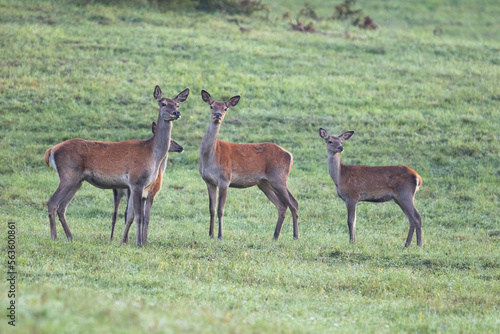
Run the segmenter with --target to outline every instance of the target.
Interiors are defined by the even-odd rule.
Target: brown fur
[[[409,167],[399,165],[393,166],[379,166],[345,165],[340,161],[340,154],[343,150],[342,142],[350,138],[354,132],[350,131],[345,133],[338,137],[328,135],[325,129],[320,129],[320,137],[324,139],[327,146],[329,158],[329,173],[336,186],[338,195],[345,201],[348,212],[348,224],[351,242],[355,242],[356,205],[358,201],[381,202],[393,200],[399,205],[409,220],[410,226],[405,246],[409,247],[415,229],[417,236],[417,245],[422,246],[421,216],[414,205],[414,196],[422,182],[420,175]]]
[[[50,166],[49,162],[50,152],[51,154],[51,149],[47,149],[44,154],[44,157],[45,163],[48,165],[46,166]]]
[[[166,160],[170,143],[172,121],[181,117],[178,109],[179,103],[185,101],[189,93],[187,88],[173,99],[169,99],[161,97],[161,90],[157,85],[153,94],[159,106],[157,131],[153,137],[147,140],[131,140],[120,142],[113,142],[91,141],[78,138],[68,140],[60,143],[45,152],[44,159],[46,163],[53,159],[60,182],[56,191],[47,203],[52,239],[56,239],[57,235],[55,223],[55,215],[56,211],[68,239],[73,239],[65,217],[66,208],[84,181],[88,182],[99,188],[128,188],[131,192],[129,203],[130,213],[127,218],[127,224],[121,241],[125,243],[128,239],[128,231],[135,217],[137,224],[137,245],[142,247],[143,239],[144,206],[143,197],[144,190],[156,180],[161,163]]]
[[[215,160],[221,171],[227,180],[231,180],[230,187],[241,188],[251,187],[258,184],[261,179],[266,177],[267,173],[273,172],[290,174],[293,163],[293,158],[291,154],[276,144],[270,143],[246,144],[238,144],[217,140],[216,156]],[[235,175],[247,175],[243,178],[234,178]]]
[[[354,198],[360,201],[364,201],[383,202],[379,200],[390,196],[389,200],[399,193],[402,187],[415,188],[415,179],[419,179],[419,186],[422,183],[421,178],[415,171],[408,167],[399,165],[397,166],[375,166],[353,165],[347,165],[341,164],[341,175],[342,175],[340,187],[342,194],[350,198]]]
[[[143,242],[147,243],[148,228],[150,217],[150,211],[155,197],[161,188],[162,182],[162,177],[166,167],[166,161],[160,165],[157,178],[151,185],[145,188],[143,196],[146,200],[145,205],[145,210],[143,234]],[[130,194],[129,190],[126,188],[113,189],[114,209],[112,220],[112,229],[110,239],[112,241],[120,203],[122,197],[126,196],[127,202],[127,207],[125,211],[125,219],[127,218],[128,210],[128,202]],[[171,140],[168,152],[183,152],[183,147],[173,140]],[[153,135],[155,133],[156,123],[153,121],[152,128]]]
[[[298,223],[298,203],[291,193],[287,186],[287,179],[292,167],[293,159],[291,154],[279,146],[273,143],[245,144],[230,143],[217,139],[219,129],[228,108],[236,106],[239,101],[240,96],[234,96],[226,102],[214,101],[206,91],[202,91],[202,98],[211,108],[211,121],[208,129],[202,141],[200,149],[199,172],[206,183],[209,195],[210,223],[209,235],[214,238],[215,213],[217,192],[219,188],[218,212],[219,226],[218,237],[223,238],[222,223],[228,187],[243,188],[258,186],[278,209],[278,219],[274,235],[275,240],[279,238],[286,211],[288,207],[292,213],[293,225],[293,234],[295,238],[299,238]]]

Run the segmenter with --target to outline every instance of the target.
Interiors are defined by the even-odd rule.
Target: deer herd
[[[151,209],[155,197],[160,190],[169,152],[183,152],[183,148],[171,138],[173,121],[180,119],[179,105],[189,97],[189,87],[172,99],[163,97],[160,87],[156,86],[153,95],[158,104],[158,120],[152,124],[153,136],[146,140],[130,140],[119,142],[94,141],[77,138],[64,141],[47,150],[44,156],[46,164],[53,167],[59,176],[59,186],[47,203],[50,226],[51,238],[56,239],[56,212],[68,240],[73,238],[65,217],[67,207],[84,181],[100,188],[113,190],[114,207],[111,236],[112,241],[121,198],[126,195],[125,228],[120,242],[127,243],[130,225],[136,221],[136,241],[138,248],[147,243],[148,229]],[[223,238],[223,217],[228,187],[243,188],[257,186],[278,209],[278,218],[273,238],[279,238],[287,209],[291,212],[293,223],[293,237],[299,239],[298,216],[298,202],[287,187],[287,180],[293,164],[293,155],[274,143],[243,144],[226,142],[217,138],[227,110],[236,106],[241,96],[235,96],[224,102],[214,100],[208,92],[201,90],[202,100],[210,106],[211,114],[209,125],[200,145],[199,172],[207,187],[208,192],[210,217],[209,236],[214,237],[216,207],[218,222],[218,238]],[[329,136],[326,130],[319,128],[319,135],[326,143],[328,155],[329,174],[335,184],[338,196],[345,202],[348,214],[348,225],[351,242],[355,242],[356,205],[359,201],[382,202],[393,200],[398,204],[409,220],[409,230],[405,245],[409,246],[416,230],[417,246],[422,246],[421,217],[414,204],[415,193],[422,183],[422,178],[411,168],[403,166],[378,166],[344,165],[339,157],[344,149],[342,143],[350,138],[354,132],[350,130],[338,136]]]

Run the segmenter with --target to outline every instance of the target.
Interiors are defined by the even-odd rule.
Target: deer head
[[[354,133],[354,131],[348,131],[337,137],[338,136],[329,136],[326,130],[325,130],[321,128],[320,127],[319,132],[320,137],[324,139],[329,153],[334,154],[343,152],[344,149],[342,145],[342,142],[349,139]]]
[[[201,93],[203,101],[210,105],[212,118],[213,123],[220,124],[223,120],[225,116],[227,109],[233,107],[237,105],[240,99],[239,95],[231,97],[227,102],[214,101],[210,94],[204,90],[202,90]]]
[[[160,116],[166,121],[170,121],[178,119],[181,117],[181,113],[178,111],[179,103],[184,102],[187,98],[189,94],[189,88],[187,88],[180,93],[173,99],[165,98],[162,97],[162,93],[160,88],[157,84],[154,91],[154,98],[158,103]]]

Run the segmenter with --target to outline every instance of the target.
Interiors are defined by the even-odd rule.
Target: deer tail
[[[49,161],[52,148],[45,150],[44,158],[45,162],[48,165],[46,166],[50,166],[50,165]]]
[[[54,158],[53,151],[52,153],[53,148],[49,148],[51,149],[47,149],[44,155],[44,158],[45,162],[49,167],[52,166],[56,172],[58,172],[56,164]]]
[[[414,191],[417,191],[422,184],[422,179],[420,175],[418,173],[416,176],[416,190]]]

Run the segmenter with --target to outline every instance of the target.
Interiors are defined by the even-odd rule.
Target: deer
[[[408,167],[399,165],[383,166],[345,165],[341,162],[340,155],[344,149],[342,143],[353,135],[355,131],[348,131],[338,136],[329,136],[326,130],[319,128],[319,135],[326,142],[328,152],[329,174],[335,184],[338,196],[345,202],[348,214],[348,225],[351,242],[355,243],[356,206],[359,201],[376,202],[384,202],[393,200],[398,204],[409,220],[409,232],[406,240],[405,247],[410,247],[414,231],[416,231],[418,246],[422,247],[422,239],[421,216],[414,204],[414,199],[416,192],[422,184],[422,178],[417,172]]]
[[[68,239],[73,240],[65,215],[66,209],[76,193],[85,181],[97,187],[107,189],[128,188],[130,192],[128,207],[132,209],[128,211],[126,227],[121,242],[126,244],[129,230],[135,216],[136,224],[136,242],[138,247],[142,247],[143,241],[144,204],[143,193],[157,178],[162,162],[167,159],[171,136],[172,122],[180,118],[181,114],[178,109],[180,103],[185,101],[190,93],[188,87],[172,99],[163,97],[160,87],[156,85],[153,95],[159,106],[157,125],[155,134],[147,140],[130,140],[118,142],[107,142],[87,140],[79,138],[70,139],[57,144],[45,152],[44,157],[46,164],[52,166],[59,176],[59,186],[47,203],[51,236],[52,240],[57,240],[55,217],[56,212]]]
[[[225,102],[215,101],[208,92],[202,89],[201,94],[203,101],[210,105],[211,117],[208,129],[205,134],[200,145],[199,172],[207,187],[209,198],[210,221],[209,236],[214,238],[215,213],[218,188],[218,206],[217,210],[218,222],[218,238],[223,239],[223,219],[225,204],[229,187],[236,188],[245,188],[257,186],[278,209],[278,218],[274,234],[274,240],[279,238],[287,208],[291,211],[293,222],[293,235],[295,239],[299,239],[298,218],[298,203],[287,186],[287,180],[293,164],[293,155],[274,143],[259,143],[241,144],[228,142],[217,139],[220,128],[228,109],[236,106],[240,99],[239,95],[232,97]]]
[[[165,158],[161,163],[157,178],[150,186],[145,189],[143,196],[146,200],[145,209],[143,235],[143,240],[144,244],[147,243],[147,236],[150,217],[150,211],[154,201],[155,196],[159,192],[161,188],[163,175],[165,171],[167,162]],[[128,203],[130,193],[128,188],[117,188],[113,190],[113,194],[114,210],[112,218],[112,227],[110,240],[113,240],[114,229],[118,214],[121,199],[126,195],[127,203]],[[172,139],[171,138],[168,152],[176,152],[181,153],[184,151],[183,147]],[[152,122],[152,132],[154,135],[156,128],[156,122]],[[127,205],[125,212],[125,220],[126,220],[128,209]]]

